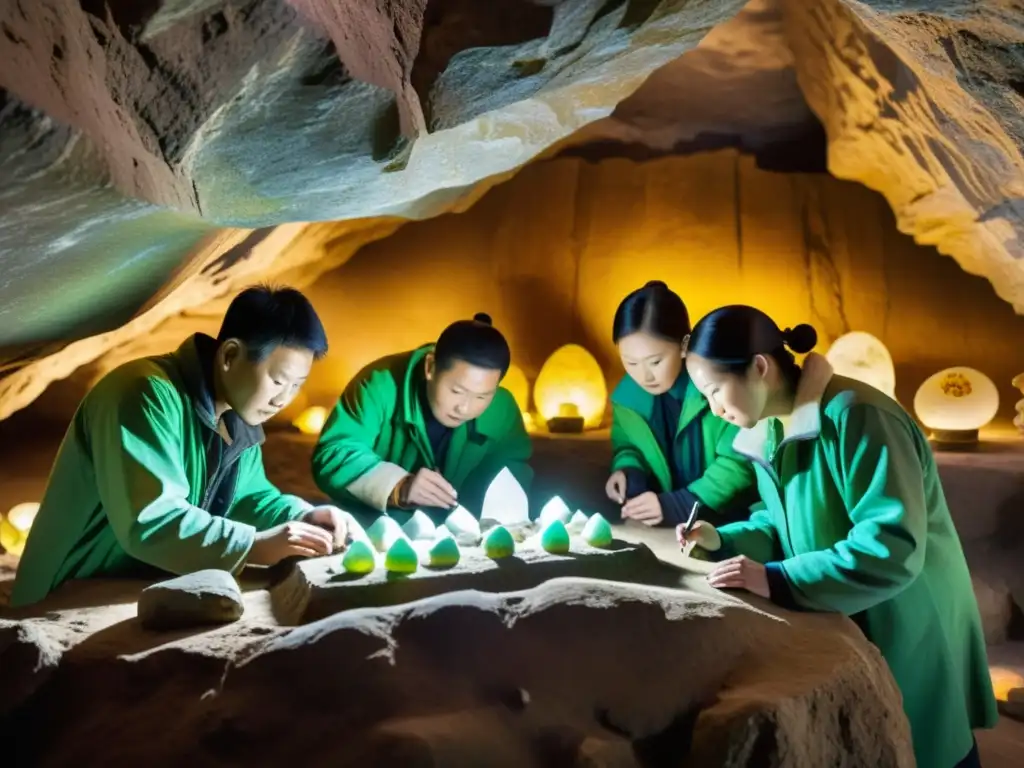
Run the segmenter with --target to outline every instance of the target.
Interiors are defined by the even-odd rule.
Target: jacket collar
[[[173,355],[183,380],[184,386],[202,423],[211,430],[216,430],[215,403],[213,380],[213,363],[218,345],[216,340],[205,334],[197,333],[184,341]],[[246,424],[234,411],[229,411],[224,414],[224,419],[232,438],[232,446],[242,449],[263,443],[266,438],[262,427]]]
[[[612,403],[629,409],[639,414],[647,422],[651,421],[656,397],[636,383],[627,373],[613,391],[610,399]],[[710,408],[705,398],[692,383],[684,367],[668,394],[681,402],[682,407],[678,429],[683,429],[706,410]]]
[[[826,358],[816,353],[811,353],[805,359],[794,402],[794,409],[790,415],[778,418],[772,417],[760,420],[753,428],[740,430],[732,444],[736,452],[753,459],[761,461],[773,458],[766,455],[766,447],[774,438],[777,423],[782,426],[782,436],[775,447],[773,453],[784,443],[792,441],[817,438],[821,431],[821,404],[827,387],[833,376],[833,368]]]

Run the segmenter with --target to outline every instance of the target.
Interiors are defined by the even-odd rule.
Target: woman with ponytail
[[[496,475],[506,466],[528,492],[533,476],[528,462],[533,447],[513,395],[499,385],[510,365],[510,346],[487,314],[478,313],[472,320],[455,321],[443,331],[435,343],[372,362],[345,389],[325,425],[313,455],[313,476],[321,490],[361,518],[372,518],[386,511],[401,522],[419,508],[440,522],[457,503],[479,517],[485,492]]]
[[[703,317],[692,333],[686,363],[691,377],[717,415],[741,428],[733,446],[754,464],[763,505],[749,520],[716,528],[705,521],[677,531],[682,545],[694,545],[720,563],[708,577],[712,587],[745,589],[790,609],[839,612],[850,616],[882,652],[900,688],[912,731],[917,764],[923,768],[979,765],[971,729],[994,726],[997,717],[979,612],[961,545],[952,521],[928,442],[912,418],[892,399],[870,386],[834,374],[825,357],[812,354],[798,367],[791,352],[809,352],[817,342],[814,330],[806,324],[782,331],[766,314],[749,306],[728,306]]]
[[[752,466],[735,454],[731,445],[738,428],[714,416],[698,390],[692,385],[683,364],[690,327],[688,312],[681,298],[660,281],[653,281],[628,295],[618,307],[613,324],[613,338],[627,373],[612,393],[613,419],[612,429],[613,459],[605,490],[608,497],[621,506],[623,517],[649,525],[675,525],[686,520],[697,502],[702,506],[702,516],[740,511],[746,518],[748,505],[756,499]]]

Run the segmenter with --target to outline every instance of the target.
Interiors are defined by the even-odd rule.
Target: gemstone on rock
[[[436,526],[428,515],[421,510],[416,510],[407,522],[402,527],[403,532],[411,541],[429,541],[435,538]]]
[[[504,527],[499,525],[491,529],[487,534],[484,540],[484,549],[487,556],[493,559],[498,559],[510,556],[515,552],[515,542],[510,532]]]
[[[459,563],[461,555],[457,542],[450,536],[437,539],[429,551],[429,565],[436,567],[452,567]]]
[[[366,531],[368,537],[377,551],[382,552],[387,552],[398,539],[405,538],[400,526],[394,519],[386,515],[381,515]]]
[[[595,513],[589,519],[583,529],[582,535],[586,543],[591,546],[597,548],[609,547],[613,539],[613,535],[610,523],[599,513]]]
[[[569,552],[570,548],[570,537],[567,529],[561,520],[555,519],[543,529],[540,540],[541,546],[545,551],[554,554],[564,554]]]
[[[571,510],[559,496],[555,496],[545,504],[540,513],[538,520],[539,525],[543,529],[556,519],[564,524],[569,522],[572,514]]]
[[[388,550],[385,559],[385,568],[389,573],[404,574],[414,573],[418,568],[419,564],[418,555],[408,540],[404,537],[396,540]]]
[[[342,566],[347,573],[366,574],[371,572],[375,569],[376,563],[374,552],[370,545],[360,540],[355,540],[349,546],[342,558]]]
[[[588,516],[578,509],[569,521],[566,526],[568,530],[571,534],[580,534],[588,521]]]

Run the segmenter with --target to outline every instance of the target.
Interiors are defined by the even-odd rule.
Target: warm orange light
[[[536,424],[532,413],[526,411],[522,411],[522,417],[525,428],[528,433],[532,433],[536,431]]]
[[[322,431],[328,415],[327,409],[320,406],[316,406],[306,409],[291,423],[304,434],[317,435]]]
[[[1000,667],[990,667],[990,675],[995,695],[997,700],[1003,702],[1007,702],[1011,690],[1016,689],[1024,689],[1024,677],[1012,670]]]
[[[529,384],[525,374],[519,367],[513,364],[509,368],[500,385],[510,392],[513,396],[520,410],[524,412],[529,408]]]
[[[564,406],[574,407],[579,415],[583,417],[585,426],[592,428],[600,426],[606,408],[607,390],[603,374],[595,358],[585,349],[578,345],[570,344],[557,349],[544,364],[534,386],[534,400],[537,410],[546,422],[561,415]]]
[[[563,418],[580,418],[580,412],[578,407],[575,403],[569,402],[559,404],[558,413],[558,417]]]
[[[17,556],[22,554],[30,529],[38,511],[40,504],[32,502],[19,504],[9,510],[5,517],[0,518],[0,545],[8,552]]]

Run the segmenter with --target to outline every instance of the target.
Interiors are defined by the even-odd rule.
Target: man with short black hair
[[[326,423],[313,456],[313,476],[321,490],[355,513],[359,504],[365,514],[422,509],[437,520],[459,503],[479,517],[486,487],[505,466],[528,491],[533,475],[528,463],[533,448],[513,395],[498,385],[510,366],[510,349],[503,335],[492,326],[489,316],[480,313],[472,320],[457,321],[444,330],[435,344],[380,359],[361,371],[347,386]]]
[[[237,572],[246,564],[271,565],[287,557],[324,555],[345,545],[347,516],[335,507],[316,507],[278,490],[266,478],[262,460],[263,424],[289,403],[306,380],[313,362],[327,353],[327,337],[312,304],[297,290],[253,287],[238,295],[229,307],[217,340],[203,334],[192,335],[175,353],[131,361],[108,373],[84,398],[61,445],[19,566],[11,600],[13,606],[36,603],[66,580],[91,577],[179,575],[211,568]]]

